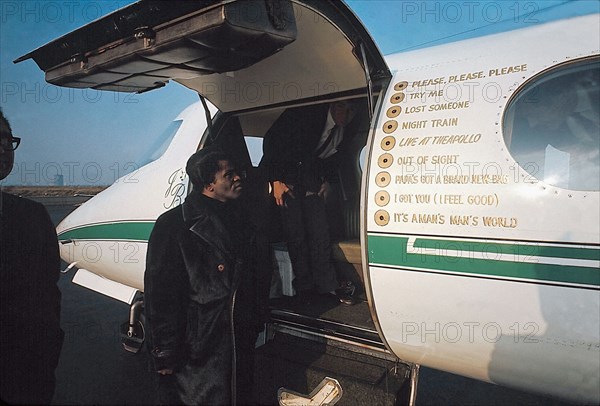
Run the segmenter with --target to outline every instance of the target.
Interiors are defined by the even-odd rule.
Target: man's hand
[[[326,181],[324,181],[321,185],[319,192],[318,191],[318,196],[324,199],[325,200],[327,200],[328,197],[330,192],[330,184]]]
[[[294,198],[294,196],[290,188],[284,183],[280,181],[273,181],[273,194],[277,205],[280,206],[284,206],[284,196],[287,192],[292,198]]]
[[[164,376],[167,375],[171,375],[173,374],[173,370],[171,369],[162,369],[157,371],[159,374]]]

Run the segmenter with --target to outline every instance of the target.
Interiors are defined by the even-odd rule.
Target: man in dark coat
[[[0,363],[2,370],[0,374],[0,403],[17,404],[50,404],[55,388],[55,369],[58,363],[63,339],[63,332],[60,327],[61,294],[57,286],[60,273],[60,262],[57,238],[52,221],[42,205],[27,199],[0,192],[0,314]],[[5,178],[11,171],[14,159],[14,151],[21,140],[13,136],[8,122],[0,110],[0,180]]]
[[[257,279],[255,237],[253,229],[240,214],[236,202],[242,191],[241,180],[228,157],[222,153],[200,150],[189,159],[186,169],[194,188],[182,205],[170,210],[159,217],[150,236],[145,275],[145,308],[149,333],[149,346],[155,370],[159,375],[159,394],[161,404],[251,404],[254,346],[260,325]]]
[[[267,133],[263,145],[263,159],[261,163],[272,185],[274,199],[280,211],[289,254],[295,277],[293,283],[299,298],[312,291],[326,295],[335,294],[343,304],[354,304],[354,286],[349,282],[338,282],[335,270],[331,262],[331,253],[330,230],[325,202],[333,184],[338,182],[339,158],[338,151],[343,147],[344,141],[354,130],[349,126],[355,114],[355,106],[350,101],[340,101],[335,103],[288,109],[280,116]]]

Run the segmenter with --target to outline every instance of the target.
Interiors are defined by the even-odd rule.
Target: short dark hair
[[[224,151],[205,148],[198,151],[189,158],[186,165],[186,171],[194,188],[202,190],[211,183],[214,182],[216,174],[220,169],[219,161],[226,161],[231,162],[231,158]]]
[[[1,108],[0,111],[0,122],[7,127],[10,136],[11,134],[12,136],[12,130],[10,124],[4,115],[4,114]]]

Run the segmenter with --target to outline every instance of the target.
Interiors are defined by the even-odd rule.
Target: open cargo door
[[[364,91],[369,81],[389,77],[389,72],[383,58],[360,22],[342,1],[249,0],[245,1],[162,1],[142,0],[112,13],[18,58],[15,63],[32,58],[45,73],[47,82],[61,86],[125,92],[144,92],[164,86],[170,80],[175,80],[203,95],[223,112],[227,112],[278,104],[343,92]]]

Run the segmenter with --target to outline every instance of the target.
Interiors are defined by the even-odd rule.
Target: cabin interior
[[[230,153],[245,176],[244,205],[249,216],[258,229],[263,231],[267,237],[273,266],[270,304],[273,312],[277,317],[292,318],[298,323],[316,328],[324,324],[333,324],[335,329],[341,331],[355,328],[376,341],[375,329],[368,306],[364,287],[360,243],[360,193],[362,172],[361,153],[366,144],[370,125],[367,99],[364,95],[344,98],[352,101],[358,111],[353,119],[353,133],[345,133],[346,147],[340,151],[339,183],[332,185],[332,193],[326,204],[331,242],[331,259],[339,280],[351,280],[356,286],[357,305],[342,305],[333,297],[316,296],[308,302],[303,303],[291,299],[294,293],[292,287],[293,273],[287,252],[279,211],[269,190],[265,169],[261,164],[263,137],[276,120],[287,108],[262,109],[241,114],[221,114],[216,118],[210,135],[206,137],[204,146],[213,145]],[[319,103],[329,103],[340,98],[317,101]]]

